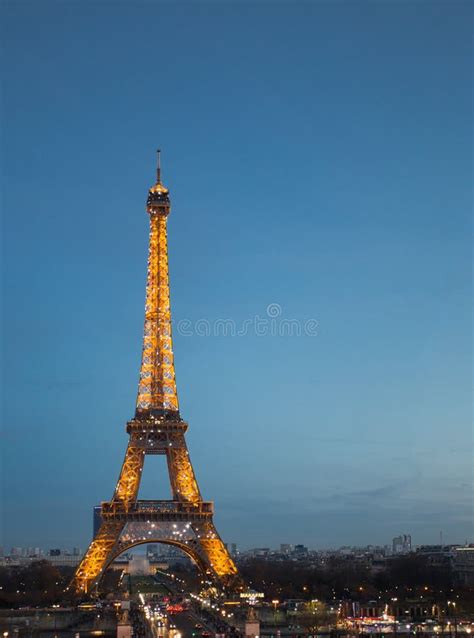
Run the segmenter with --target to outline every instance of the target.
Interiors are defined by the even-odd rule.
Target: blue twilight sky
[[[203,494],[216,502],[216,521],[224,539],[248,547],[300,541],[314,547],[390,542],[397,533],[412,533],[415,543],[437,542],[441,529],[447,543],[472,539],[472,437],[470,403],[470,347],[472,3],[466,1],[216,2],[22,2],[3,3],[3,82],[4,324],[3,545],[85,546],[91,535],[93,504],[111,497],[127,441],[124,422],[133,415],[141,347],[147,247],[146,193],[154,178],[155,148],[163,148],[163,174],[172,196],[169,242],[177,376],[182,415],[190,422],[188,444]],[[267,315],[268,304],[280,305],[268,335],[257,334],[253,323],[244,336],[214,335],[217,319],[233,320],[237,329]],[[167,497],[161,458],[146,463],[143,497]],[[280,335],[281,319],[318,322],[317,334]],[[188,327],[178,335],[177,321]]]

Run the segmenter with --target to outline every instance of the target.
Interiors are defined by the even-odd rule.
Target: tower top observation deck
[[[161,215],[165,216],[169,215],[171,209],[169,195],[169,191],[163,184],[161,180],[161,163],[160,158],[161,152],[158,148],[157,153],[157,182],[149,189],[146,207],[147,212],[151,215]]]

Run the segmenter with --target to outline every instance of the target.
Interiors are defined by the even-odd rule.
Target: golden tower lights
[[[180,417],[176,386],[172,343],[168,269],[167,220],[171,208],[168,189],[161,182],[160,152],[158,151],[157,181],[149,190],[146,207],[150,220],[149,246],[142,359],[135,416],[127,425],[129,440],[120,475],[111,501],[103,502],[101,508],[102,524],[79,565],[70,586],[78,593],[87,593],[97,585],[106,567],[121,553],[138,544],[161,542],[179,547],[192,558],[207,576],[225,585],[234,586],[240,583],[235,565],[213,524],[213,503],[202,500],[185,441],[186,424]],[[137,500],[137,496],[146,454],[166,454],[173,500]]]

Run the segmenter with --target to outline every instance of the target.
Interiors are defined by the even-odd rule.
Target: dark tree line
[[[45,607],[59,603],[70,602],[75,598],[70,592],[65,592],[66,588],[71,580],[75,571],[74,567],[56,567],[46,560],[39,560],[20,567],[0,567],[0,608],[37,607]],[[107,570],[101,582],[101,591],[105,594],[117,590],[120,571]]]
[[[73,571],[71,568],[57,568],[45,560],[33,562],[23,567],[0,567],[0,608],[7,608],[26,606],[47,606],[59,602],[63,596],[63,591],[72,575]]]
[[[433,565],[425,557],[414,554],[412,555],[402,556],[389,562],[387,569],[378,574],[375,580],[376,585],[382,589],[389,589],[396,586],[421,587],[426,587],[434,589],[447,589],[453,586],[453,575],[450,565],[447,563],[443,565]]]
[[[320,565],[313,566],[297,561],[274,561],[255,559],[243,562],[240,566],[241,573],[247,582],[256,589],[264,592],[267,596],[279,599],[290,598],[311,599],[318,598],[324,600],[349,598],[353,600],[365,600],[376,597],[380,592],[396,591],[399,596],[405,588],[408,593],[427,588],[434,591],[447,590],[454,585],[450,565],[432,566],[423,556],[411,555],[393,559],[387,562],[386,567],[380,571],[374,572],[366,565],[334,557]]]
[[[384,569],[374,573],[365,565],[343,559],[333,558],[315,566],[298,561],[273,561],[258,559],[243,561],[239,564],[241,575],[249,586],[264,593],[267,599],[285,600],[291,598],[328,601],[345,599],[365,601],[378,598],[381,594],[384,598],[395,595],[401,600],[420,594],[437,600],[448,599],[453,595],[453,579],[449,565],[433,566],[424,557],[413,554],[388,561]],[[65,600],[64,590],[73,575],[73,568],[58,568],[45,560],[33,562],[24,567],[0,567],[0,609],[25,606],[48,606]],[[177,584],[191,590],[199,591],[203,585],[201,576],[194,567],[174,565],[170,571],[174,572]],[[101,592],[113,591],[117,589],[120,572],[108,570],[102,582]],[[456,591],[464,601],[464,607],[474,608],[474,591],[457,586]]]

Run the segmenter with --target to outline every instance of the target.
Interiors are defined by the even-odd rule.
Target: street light
[[[457,627],[456,605],[456,602],[452,601],[448,601],[447,603],[448,607],[448,611],[451,606],[453,608],[454,628],[455,637],[457,638],[458,634]],[[451,613],[448,614],[451,616]]]

